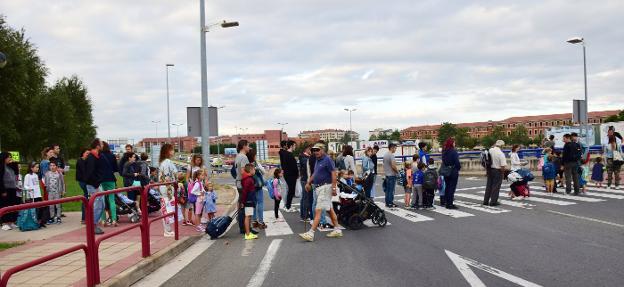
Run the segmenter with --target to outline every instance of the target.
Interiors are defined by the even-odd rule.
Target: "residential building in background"
[[[186,137],[172,137],[169,142],[173,145],[175,150],[184,152],[191,153],[195,147],[199,145],[198,138],[194,137],[184,136]],[[168,142],[170,138],[164,137],[157,138],[145,138],[138,142],[137,146],[143,148],[147,151],[150,151],[152,146],[156,146],[157,145],[161,146]]]
[[[237,144],[241,140],[246,140],[250,143],[254,143],[257,141],[267,141],[268,151],[269,156],[274,156],[278,155],[279,150],[280,146],[280,140],[288,140],[289,138],[287,133],[280,130],[264,130],[264,133],[244,134],[239,134],[228,136],[223,136],[213,137],[209,140],[211,145],[222,144]]]
[[[388,129],[376,128],[376,129],[369,131],[369,138],[374,136],[374,137],[378,138],[380,136],[389,136],[393,131],[392,129]]]
[[[329,142],[342,141],[347,133],[351,136],[351,140],[359,140],[359,133],[353,131],[351,132],[339,129],[322,129],[324,130],[303,131],[299,133],[298,137],[301,139],[311,139],[315,138]]]
[[[530,116],[512,117],[499,121],[474,122],[470,123],[459,123],[455,126],[462,128],[467,128],[470,136],[476,138],[481,138],[491,133],[495,126],[502,126],[508,136],[518,126],[523,125],[527,130],[529,138],[534,138],[540,136],[544,136],[545,128],[560,126],[573,125],[572,117],[572,113],[566,113],[562,114],[555,114]],[[421,126],[414,126],[401,130],[401,140],[428,139],[434,140],[437,139],[438,130],[442,125],[425,125]],[[617,110],[610,110],[608,111],[595,111],[589,113],[589,124],[596,124],[603,123],[606,118],[612,115],[616,115],[621,111]]]

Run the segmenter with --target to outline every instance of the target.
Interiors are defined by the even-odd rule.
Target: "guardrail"
[[[87,241],[85,244],[78,244],[45,256],[31,261],[17,265],[7,270],[1,275],[0,286],[7,286],[9,280],[12,275],[16,273],[55,259],[82,249],[85,254],[86,271],[87,281],[89,286],[94,286],[94,275],[93,262],[90,257],[91,250]],[[52,205],[70,202],[81,202],[85,205],[87,202],[84,196],[73,196],[73,197],[29,203],[5,207],[0,209],[0,217],[5,214],[11,212],[15,212],[28,209],[46,207]]]
[[[0,209],[0,218],[3,214],[27,209],[43,207],[61,203],[81,201],[85,205],[86,243],[79,244],[31,261],[12,267],[3,273],[0,280],[0,287],[7,286],[9,279],[13,274],[71,253],[80,250],[85,252],[87,286],[94,286],[101,283],[100,277],[99,258],[99,246],[103,241],[136,228],[140,228],[141,234],[142,257],[147,257],[151,255],[150,246],[150,225],[154,222],[170,216],[174,216],[174,239],[179,241],[178,210],[177,200],[178,186],[176,182],[161,183],[151,184],[144,187],[130,187],[122,188],[106,191],[99,191],[91,195],[88,201],[84,196],[76,196],[55,200],[28,203],[6,207]],[[95,232],[95,223],[93,206],[97,198],[107,195],[127,192],[129,191],[140,191],[142,200],[140,205],[141,215],[141,221],[104,234],[96,237]],[[155,217],[149,218],[148,203],[148,193],[151,188],[163,186],[173,185],[174,207],[174,212],[165,213]]]

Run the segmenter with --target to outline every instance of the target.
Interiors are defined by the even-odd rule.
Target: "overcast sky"
[[[236,127],[248,127],[248,133],[278,128],[277,122],[289,122],[285,129],[292,137],[302,130],[329,128],[349,129],[349,114],[342,109],[353,106],[353,129],[365,135],[372,128],[404,128],[415,125],[473,121],[498,120],[513,116],[571,112],[572,99],[583,97],[582,48],[565,42],[571,36],[584,36],[587,42],[589,110],[622,109],[624,85],[624,1],[500,1],[365,1],[361,0],[259,1],[206,1],[207,24],[227,20],[240,21],[240,27],[224,29],[218,27],[207,33],[209,103],[225,107],[220,114],[220,134],[233,134]],[[160,120],[158,135],[166,136],[166,98],[165,63],[175,63],[170,71],[171,123],[186,123],[186,106],[200,106],[199,0],[69,1],[2,0],[0,11],[13,28],[24,28],[50,70],[49,82],[76,73],[85,83],[93,100],[98,135],[107,139],[126,137],[138,139],[156,134],[156,126],[151,121]]]

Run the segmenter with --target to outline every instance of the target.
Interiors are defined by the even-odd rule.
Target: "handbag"
[[[450,166],[446,165],[443,164],[439,169],[439,175],[442,176],[447,177],[451,176],[452,172],[453,172],[454,166]]]

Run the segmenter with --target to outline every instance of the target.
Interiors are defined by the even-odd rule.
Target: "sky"
[[[624,29],[624,0],[587,1],[554,0],[524,1],[420,1],[316,0],[304,1],[270,0],[258,1],[206,1],[206,22],[238,21],[241,26],[232,28],[213,27],[206,35],[209,105],[224,106],[219,115],[220,134],[261,132],[266,129],[279,129],[278,122],[288,122],[284,128],[292,137],[304,130],[330,128],[349,129],[349,114],[344,108],[357,108],[352,114],[353,129],[366,137],[373,128],[405,128],[416,125],[495,120],[516,116],[572,112],[572,100],[583,98],[583,62],[581,46],[565,43],[569,37],[581,36],[586,39],[588,71],[589,107],[591,111],[624,108]],[[171,123],[186,123],[186,107],[201,105],[199,1],[133,0],[83,1],[73,0],[40,1],[32,0],[0,0],[0,12],[12,27],[25,29],[50,71],[47,81],[51,83],[64,76],[77,75],[84,81],[92,98],[98,135],[104,139],[129,138],[139,140],[144,137],[166,136],[166,63],[176,64],[169,71]],[[187,135],[185,125],[180,128],[180,135]],[[171,126],[171,135],[176,136],[176,126]]]

